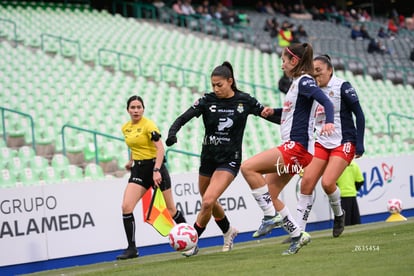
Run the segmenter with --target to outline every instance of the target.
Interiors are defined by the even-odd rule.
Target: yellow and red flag
[[[143,206],[144,220],[147,223],[151,225],[163,236],[168,236],[169,233],[174,226],[175,225],[174,221],[169,213],[161,190],[157,186],[153,189],[149,189],[142,199]]]

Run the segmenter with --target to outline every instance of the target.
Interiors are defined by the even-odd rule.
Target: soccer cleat
[[[289,248],[282,253],[282,255],[292,255],[297,253],[300,249],[301,248],[306,245],[311,241],[311,236],[307,233],[303,231],[302,231],[300,236],[298,237],[292,238],[292,240]]]
[[[345,221],[345,212],[343,209],[343,215],[341,216],[335,216],[334,220],[333,231],[333,237],[339,237],[342,233],[344,231]]]
[[[271,218],[266,220],[264,219],[262,219],[262,223],[259,228],[252,236],[253,238],[257,238],[265,235],[271,232],[272,229],[276,227],[280,227],[282,225],[283,221],[282,215],[278,214],[277,215]]]
[[[226,252],[230,251],[233,247],[233,241],[236,236],[237,236],[238,232],[238,231],[236,228],[230,227],[228,231],[223,235],[224,237],[224,244],[222,250],[222,252]]]
[[[138,257],[139,255],[138,250],[134,248],[127,248],[124,252],[116,257],[117,260],[124,260]]]
[[[197,255],[199,251],[199,248],[197,244],[196,246],[186,251],[182,252],[182,255],[186,257],[190,257],[191,256]]]

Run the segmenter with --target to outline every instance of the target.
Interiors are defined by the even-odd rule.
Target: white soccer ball
[[[186,223],[181,223],[176,225],[172,228],[172,229],[169,234],[169,242],[172,248],[176,250],[177,251],[185,251],[194,248],[197,244],[198,240],[198,236],[197,232],[194,228],[194,227]]]
[[[391,213],[400,213],[402,210],[402,203],[400,199],[392,198],[394,199],[389,199],[387,202],[387,210]]]

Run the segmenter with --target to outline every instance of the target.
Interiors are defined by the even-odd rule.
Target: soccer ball
[[[391,213],[400,213],[402,210],[402,203],[400,199],[399,199],[393,198],[395,199],[389,199],[387,202],[387,210]]]
[[[198,240],[198,236],[197,232],[194,228],[194,227],[186,223],[182,223],[175,225],[172,229],[169,234],[169,243],[171,247],[177,251],[185,251],[191,249],[197,245]]]

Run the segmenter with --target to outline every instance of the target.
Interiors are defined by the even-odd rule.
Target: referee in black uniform
[[[162,192],[169,212],[176,223],[186,222],[181,212],[176,209],[171,190],[171,182],[169,174],[164,164],[164,155],[165,151],[161,139],[160,131],[153,121],[143,116],[145,107],[142,98],[138,96],[131,96],[127,102],[127,110],[131,118],[131,120],[124,124],[122,128],[126,143],[131,151],[131,159],[125,166],[126,169],[132,171],[125,191],[122,205],[123,221],[125,231],[128,243],[128,248],[116,259],[126,259],[138,257],[138,252],[135,242],[135,222],[133,212],[137,203],[141,199],[148,189],[154,186],[158,186]]]

